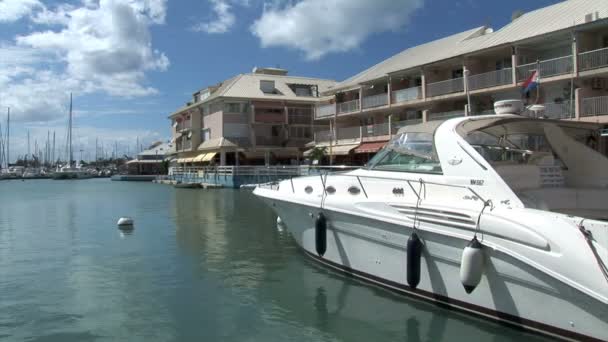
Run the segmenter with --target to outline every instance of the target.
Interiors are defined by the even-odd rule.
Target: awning
[[[357,153],[375,153],[381,149],[386,145],[387,141],[382,141],[380,142],[369,142],[363,143],[358,147],[356,148],[354,152]]]
[[[204,162],[208,162],[212,160],[215,157],[216,153],[214,152],[210,153],[205,154],[205,155],[202,161]]]
[[[203,158],[207,155],[204,153],[203,153],[193,158],[193,162],[201,162],[205,159]]]
[[[177,163],[189,163],[193,162],[193,159],[195,158],[179,158],[178,160],[177,158]]]
[[[328,147],[326,151],[327,151],[328,155],[335,155],[333,156],[340,155],[347,155],[354,149],[360,145],[358,144],[349,144],[347,145],[341,145],[331,146],[331,148]]]

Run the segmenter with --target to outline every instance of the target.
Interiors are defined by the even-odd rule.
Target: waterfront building
[[[248,165],[292,164],[300,159],[307,143],[312,142],[314,132],[327,130],[327,123],[314,121],[314,107],[320,100],[319,94],[329,89],[336,81],[313,78],[288,76],[288,70],[276,68],[256,68],[250,73],[240,74],[217,84],[195,92],[191,101],[170,115],[173,142],[177,153],[175,161],[178,165],[195,166],[211,165],[220,167],[225,166]]]
[[[444,120],[452,117],[493,113],[493,101],[522,98],[521,85],[536,69],[540,69],[540,88],[523,97],[528,104],[540,103],[545,108],[527,114],[558,119],[596,122],[608,125],[608,0],[569,0],[521,15],[514,15],[511,23],[497,30],[484,26],[475,28],[407,49],[337,84],[323,94],[322,100],[315,108],[315,122],[331,128],[314,134],[314,146],[326,148],[336,164],[363,164],[402,126],[430,120]],[[598,147],[603,153],[607,152],[607,137],[601,137]],[[470,109],[467,104],[470,97]]]
[[[156,142],[147,149],[137,154],[137,158],[126,162],[128,174],[137,175],[153,175],[166,173],[164,165],[164,161],[172,157],[175,153],[175,144],[169,143]]]

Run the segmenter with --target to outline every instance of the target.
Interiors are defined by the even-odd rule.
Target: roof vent
[[[515,114],[520,115],[523,110],[523,102],[520,100],[503,100],[501,101],[496,101],[494,104],[494,110],[497,115],[506,114]]]

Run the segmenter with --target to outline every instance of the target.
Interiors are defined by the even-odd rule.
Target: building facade
[[[317,132],[314,137],[314,145],[328,149],[337,163],[360,164],[366,162],[403,125],[467,115],[493,114],[493,103],[498,100],[523,98],[527,104],[541,104],[540,110],[526,114],[557,119],[587,121],[608,124],[608,0],[569,0],[513,18],[511,23],[496,31],[488,27],[479,27],[405,50],[338,84],[327,91],[315,111],[315,121],[331,128],[327,131]],[[522,96],[521,84],[538,68],[540,75],[540,88]],[[607,138],[602,137],[599,148],[606,154]]]
[[[314,121],[314,107],[320,100],[319,94],[329,89],[336,82],[329,80],[287,76],[287,70],[274,68],[255,68],[252,73],[238,75],[213,86],[205,88],[193,94],[193,99],[184,107],[171,114],[172,140],[175,144],[177,154],[175,159],[178,164],[207,165],[250,165],[289,164],[299,161],[306,144],[313,140],[315,131],[327,131],[327,123]]]

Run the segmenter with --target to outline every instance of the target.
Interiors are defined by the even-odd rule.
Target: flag
[[[529,92],[529,91],[534,89],[538,86],[540,82],[538,70],[534,70],[533,72],[526,80],[522,85],[524,94]]]

